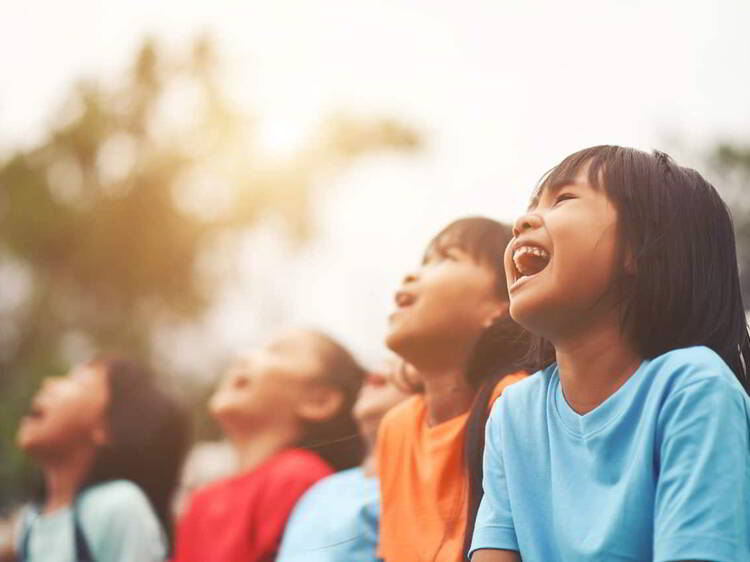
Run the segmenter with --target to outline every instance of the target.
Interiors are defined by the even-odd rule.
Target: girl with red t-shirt
[[[239,469],[236,475],[208,486],[194,495],[178,527],[175,562],[224,562],[229,561],[258,562],[272,561],[275,557],[283,530],[292,508],[300,497],[312,484],[335,471],[356,466],[361,462],[364,448],[351,412],[365,372],[342,346],[324,334],[310,330],[296,330],[282,335],[245,357],[234,362],[210,399],[209,408],[236,451]]]

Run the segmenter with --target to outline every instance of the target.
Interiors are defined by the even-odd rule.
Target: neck
[[[602,325],[598,325],[575,337],[555,344],[557,362],[565,398],[569,405],[579,414],[585,414],[595,408],[618,390],[635,372],[643,359],[624,338],[617,321],[611,321]]]
[[[427,420],[428,426],[433,426],[451,419],[467,412],[470,408],[475,395],[475,390],[466,383],[463,369],[450,369],[434,371],[420,370],[425,390],[424,395],[427,408]]]
[[[371,477],[377,476],[377,469],[376,458],[372,450],[368,452],[368,453],[361,465],[365,475]]]
[[[376,476],[377,466],[374,452],[377,438],[377,433],[379,425],[379,419],[377,424],[366,424],[360,425],[360,430],[366,449],[366,455],[361,465],[366,476]]]
[[[80,487],[84,482],[95,458],[95,450],[89,446],[82,448],[74,448],[66,452],[65,457],[42,463],[42,470],[45,482],[45,501],[42,509],[43,513],[49,513],[68,506],[72,504]]]
[[[266,430],[260,429],[247,432],[236,432],[228,436],[234,447],[237,454],[237,467],[239,472],[244,472],[254,469],[280,451],[293,445],[299,438],[299,433],[296,428],[289,427],[285,429],[273,428]]]

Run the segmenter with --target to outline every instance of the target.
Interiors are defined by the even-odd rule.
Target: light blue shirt
[[[471,551],[487,548],[519,551],[524,562],[709,560],[723,562],[750,561],[750,401],[731,371],[715,353],[703,346],[672,351],[642,363],[633,376],[608,399],[586,415],[578,415],[564,399],[556,365],[507,388],[494,407],[487,426],[484,466],[484,495],[477,518]]]
[[[117,480],[90,487],[81,494],[78,503],[78,512],[81,529],[96,562],[163,562],[167,553],[166,538],[162,530],[161,525],[148,500],[140,489],[129,481]],[[27,562],[75,562],[75,550],[73,512],[71,508],[63,508],[49,514],[40,514],[28,507],[23,517],[22,537],[29,531]]]
[[[376,478],[366,476],[362,468],[353,468],[327,477],[311,487],[295,506],[286,528],[276,562],[371,562],[377,560],[376,553],[378,538],[379,511],[379,486]]]

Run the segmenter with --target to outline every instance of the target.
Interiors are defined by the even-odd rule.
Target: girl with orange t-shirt
[[[382,509],[378,555],[387,562],[418,561],[464,561],[482,491],[481,487],[484,428],[490,407],[505,387],[523,378],[529,369],[525,362],[529,339],[527,333],[510,319],[508,295],[502,255],[513,234],[510,227],[487,218],[477,217],[460,219],[445,227],[429,244],[420,267],[405,278],[395,296],[397,309],[390,315],[386,344],[421,373],[425,391],[389,411],[380,427],[376,452],[381,489]]]

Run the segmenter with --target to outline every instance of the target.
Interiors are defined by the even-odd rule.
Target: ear
[[[339,390],[326,385],[318,384],[312,385],[306,390],[297,404],[295,410],[296,415],[304,420],[315,422],[321,422],[333,418],[338,412],[343,405],[344,399],[343,393]]]
[[[508,316],[509,312],[509,301],[506,300],[502,301],[497,301],[490,306],[482,324],[483,328],[488,328],[501,318]]]
[[[91,442],[98,447],[105,446],[111,443],[111,439],[110,432],[103,422],[92,429],[90,435]]]

